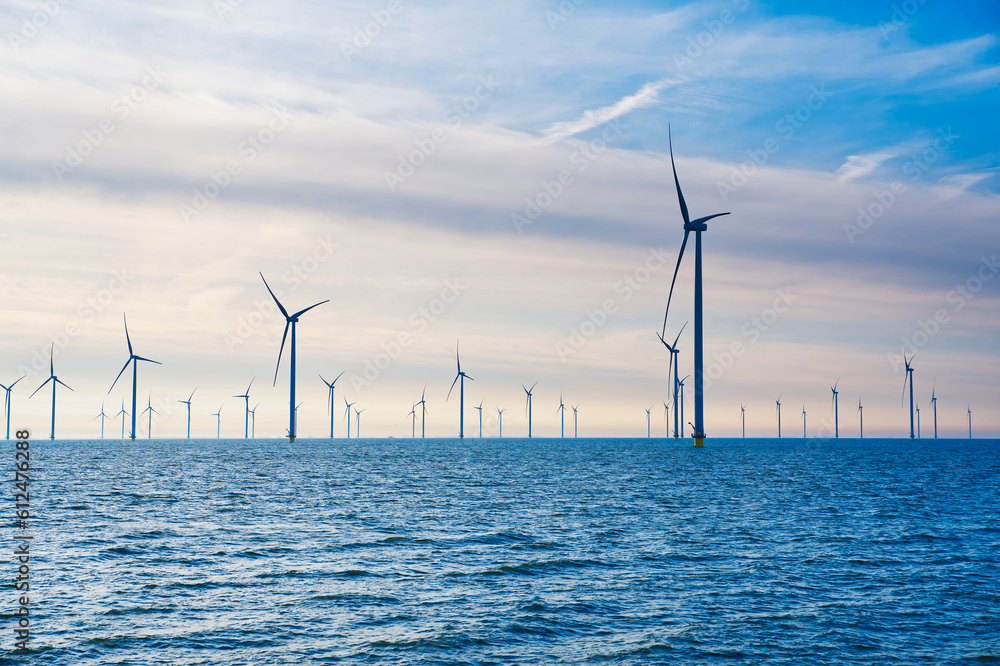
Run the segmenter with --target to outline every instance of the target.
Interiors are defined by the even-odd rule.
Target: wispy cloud
[[[639,108],[650,105],[656,101],[660,90],[667,87],[681,83],[679,79],[665,78],[655,82],[647,83],[637,93],[625,97],[611,105],[592,110],[586,110],[578,120],[555,123],[542,132],[547,138],[557,140],[569,137],[586,131],[603,124]]]
[[[841,180],[854,180],[866,176],[878,168],[884,163],[905,153],[904,147],[900,145],[881,149],[866,153],[847,156],[845,163],[837,169],[836,174]]]

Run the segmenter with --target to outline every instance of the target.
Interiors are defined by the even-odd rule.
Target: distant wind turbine
[[[10,424],[11,392],[13,387],[20,381],[27,376],[22,376],[8,386],[0,385],[0,388],[2,388],[6,391],[5,400],[6,430],[6,439],[9,440]],[[102,422],[102,439],[103,437],[103,420]],[[103,404],[102,406],[102,413],[103,411]]]
[[[104,404],[102,401],[101,413],[93,420],[101,419],[101,439],[104,439],[104,428],[105,422],[109,417],[105,413],[103,408]],[[9,418],[8,420],[8,431],[9,429]],[[9,431],[8,433],[8,440],[9,438]]]
[[[320,378],[328,388],[328,412],[330,415],[330,438],[334,439],[334,407],[335,387],[336,381],[344,374],[344,370],[331,382],[327,382],[323,376],[319,375]]]
[[[684,388],[686,379],[690,377],[690,375],[688,375],[678,381],[679,393],[680,424],[681,429],[680,434],[681,438],[685,437],[684,430]]]
[[[460,422],[459,435],[460,439],[464,439],[464,380],[467,378],[474,382],[474,380],[461,370],[459,354],[458,342],[456,342],[456,351],[457,373],[446,398],[446,402],[450,397],[450,395],[456,383],[460,383]]]
[[[647,416],[647,438],[651,438],[651,411],[652,407],[645,409]]]
[[[579,402],[577,406],[572,407],[574,416],[574,438],[578,438],[577,422]]]
[[[781,438],[781,417],[780,406],[781,408],[780,398],[782,394],[779,394],[779,398],[776,401],[777,422],[778,428],[778,438]]]
[[[303,403],[304,402],[300,402],[297,406],[296,404],[293,411],[294,418],[294,422],[296,431],[299,429],[297,427],[298,423],[297,417],[299,408]]]
[[[249,418],[250,414],[249,401],[249,391],[255,378],[253,377],[244,394],[232,396],[245,399],[245,439],[249,439]]]
[[[415,427],[416,413],[415,408],[417,403],[414,403],[411,409],[411,412],[407,415],[412,417],[411,428],[411,438],[415,438]]]
[[[505,410],[506,412],[506,409],[500,409],[498,406],[497,410],[498,414],[499,428],[499,437],[502,438],[502,415]]]
[[[805,439],[807,436],[807,427],[806,429],[807,414],[804,405],[803,406],[802,412],[803,422],[803,438]]]
[[[295,381],[296,359],[296,325],[300,316],[311,309],[328,302],[329,299],[320,302],[303,309],[290,315],[274,294],[261,273],[262,278],[269,293],[286,319],[286,324],[283,334],[273,385],[276,385],[277,372],[280,367],[280,361],[286,337],[290,326],[291,330],[290,357],[290,396],[289,403],[290,407],[288,435],[290,442],[294,442],[296,434],[295,411]]]
[[[115,418],[122,416],[121,433],[121,437],[124,441],[125,435],[125,418],[129,416],[128,412],[124,410],[124,401],[123,399],[120,412],[115,415]]]
[[[561,392],[560,397],[560,403],[557,411],[561,413],[561,437],[564,438],[565,436],[565,411],[566,407],[563,401],[563,395]]]
[[[222,405],[216,413],[212,414],[217,417],[217,438],[220,438],[221,428],[221,413]]]
[[[181,400],[177,402],[187,405],[187,438],[190,439],[190,420],[191,412],[190,414],[191,406],[191,402],[194,392],[198,389],[196,388],[189,397],[187,401]]]
[[[149,393],[147,408],[140,413],[140,416],[145,413],[149,412],[147,431],[147,438],[151,440],[151,418],[154,413],[160,414],[151,406],[151,392]]]
[[[345,418],[347,422],[347,438],[350,439],[351,408],[356,403],[349,403],[344,396],[345,408]]]
[[[913,389],[912,378],[913,368],[911,364],[915,355],[911,356],[909,360],[907,360],[904,353],[905,373],[903,391],[903,396],[901,396],[901,404],[905,396],[906,388],[908,382],[910,389],[910,436],[911,440],[915,438],[914,433],[914,412]]]
[[[839,410],[838,397],[839,393],[836,388],[839,384],[839,377],[832,388],[831,386],[832,396],[832,407],[834,412],[835,422],[835,438],[839,438]]]
[[[484,398],[478,407],[474,407],[479,413],[479,438],[482,438],[482,414]]]
[[[679,414],[678,405],[679,383],[679,351],[678,342],[681,334],[686,326],[686,321],[679,331],[674,341],[673,345],[666,343],[664,335],[657,333],[657,337],[666,348],[670,355],[670,360],[668,366],[668,383],[670,380],[671,368],[673,371],[673,378],[672,389],[674,417],[674,438],[679,439]]]
[[[123,319],[125,323],[125,329],[126,337],[129,353],[129,358],[116,378],[108,392],[109,394],[118,380],[131,363],[133,368],[132,379],[132,398],[131,431],[130,436],[133,441],[136,439],[136,417],[137,365],[138,361],[143,361],[163,365],[159,362],[139,356],[134,353],[127,330],[127,320],[123,313]]]
[[[920,412],[919,403],[917,403],[916,408],[916,412],[917,434],[917,438],[921,438],[920,416]]]
[[[860,394],[859,399],[858,412],[860,419],[860,438],[864,439],[863,438],[863,407]]]
[[[934,438],[937,439],[938,435],[937,424],[936,393],[936,389],[932,388],[932,397],[931,402],[933,409],[934,431]]]
[[[422,438],[425,438],[425,430],[427,409],[425,400],[426,384],[422,391],[421,398],[416,404],[421,405],[422,409],[421,415],[422,425]]]
[[[746,439],[745,438],[745,406],[741,404],[741,418],[742,434],[742,438]]]
[[[972,437],[972,432],[971,405],[969,405],[968,408],[968,420],[969,438],[971,441]]]
[[[664,337],[672,294],[690,231],[695,231],[694,322],[694,368],[695,390],[695,419],[693,429],[694,446],[703,446],[705,436],[704,419],[704,373],[703,352],[704,342],[703,319],[702,232],[707,230],[707,222],[712,219],[729,213],[713,214],[691,221],[678,179],[672,151],[672,138],[668,124],[668,136],[673,174],[684,225],[684,235],[668,298],[664,321],[663,333]]]
[[[54,352],[54,343],[50,349],[50,377],[29,396],[29,399],[35,395],[46,384],[51,381],[52,383],[52,401],[51,422],[50,439],[54,440],[56,404],[56,384],[62,385],[72,391],[74,390],[57,378],[54,374],[53,356]]]
[[[537,381],[530,389],[526,388],[523,383],[522,386],[526,394],[526,411],[528,418],[528,438],[532,438],[532,423],[531,404],[532,392],[537,384]]]
[[[669,439],[669,430],[670,432],[669,423],[669,407],[668,403],[664,401],[663,403],[664,409],[664,415],[665,419],[666,429],[665,437]]]
[[[251,422],[251,438],[255,438],[255,412],[258,407],[260,403],[257,403],[254,408],[250,410]]]
[[[355,410],[356,418],[356,438],[360,439],[360,415],[365,409],[360,410]]]

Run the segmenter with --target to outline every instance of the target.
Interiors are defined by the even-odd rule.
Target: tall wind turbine
[[[54,350],[54,342],[50,350],[50,377],[29,396],[29,399],[45,386],[48,382],[52,381],[52,403],[51,422],[50,439],[54,440],[56,401],[56,385],[60,384],[72,391],[70,387],[57,378],[54,374],[53,356]]]
[[[254,408],[250,410],[251,422],[251,438],[255,438],[255,412],[258,407],[260,403],[257,403]]]
[[[832,403],[835,419],[835,438],[839,438],[839,410],[837,385],[839,385],[839,377],[832,388],[831,386],[832,396]]]
[[[343,370],[332,382],[328,382],[320,374],[319,377],[328,388],[328,412],[330,415],[330,438],[334,439],[334,407],[335,387],[336,381],[344,374]]]
[[[461,370],[458,345],[456,341],[456,351],[457,373],[446,398],[446,402],[450,397],[450,395],[456,383],[460,383],[460,424],[459,435],[460,439],[464,439],[464,379],[467,378],[474,382],[474,380]]]
[[[921,438],[920,417],[920,413],[919,402],[916,406],[916,412],[917,434],[917,438]]]
[[[859,399],[858,412],[860,419],[860,438],[864,439],[863,438],[863,407],[860,394]]]
[[[147,431],[147,438],[151,440],[151,418],[153,413],[159,414],[151,405],[151,392],[149,393],[147,408],[140,413],[140,416],[145,413],[149,412]]]
[[[344,396],[345,408],[345,416],[347,423],[347,438],[350,439],[351,408],[356,403],[349,403]]]
[[[647,416],[647,438],[651,438],[651,411],[652,407],[645,409]]]
[[[745,440],[745,406],[741,404],[741,418],[742,436]]]
[[[355,409],[356,419],[356,438],[360,439],[360,415],[366,409],[359,410]]]
[[[901,403],[904,398],[906,389],[908,382],[910,389],[910,436],[911,440],[915,438],[914,433],[914,412],[913,389],[912,378],[913,368],[911,364],[915,355],[911,356],[909,360],[907,360],[904,354],[905,371],[903,392],[903,396],[901,396]]]
[[[969,405],[968,408],[968,420],[969,438],[971,441],[972,437],[972,430],[971,409],[971,405]]]
[[[5,400],[6,430],[6,439],[9,440],[10,422],[11,392],[13,387],[20,381],[27,376],[22,376],[8,386],[0,385],[0,388],[2,388],[6,391]],[[103,420],[102,422],[102,439],[103,437]],[[103,411],[103,403],[102,405],[102,413]]]
[[[194,392],[198,389],[196,388],[189,397],[187,401],[180,400],[177,402],[187,405],[187,438],[190,439],[190,420],[191,412],[190,414],[191,406],[191,402]]]
[[[425,432],[426,418],[427,410],[425,401],[426,383],[424,389],[422,390],[421,399],[416,404],[421,405],[422,409],[421,415],[422,425],[422,438],[425,438]]]
[[[574,416],[574,438],[578,438],[578,432],[577,428],[578,420],[577,421],[579,402],[577,406],[572,407]]]
[[[250,414],[249,401],[249,391],[255,378],[254,376],[244,394],[232,396],[245,399],[245,439],[249,439],[249,418]]]
[[[679,394],[680,422],[680,437],[683,438],[684,436],[684,388],[686,379],[691,375],[688,375],[678,381]]]
[[[561,412],[561,437],[564,438],[565,436],[565,405],[563,401],[563,395],[561,392],[560,397],[560,403],[557,409],[558,412]]]
[[[309,310],[327,302],[329,299],[320,302],[303,309],[290,315],[274,294],[261,273],[262,278],[269,293],[286,319],[286,324],[283,334],[273,385],[276,385],[277,372],[280,367],[280,361],[286,337],[290,326],[291,330],[290,359],[290,396],[289,403],[290,407],[288,435],[291,443],[295,441],[296,430],[295,415],[295,381],[296,359],[296,325],[300,316]]]
[[[779,398],[776,401],[777,422],[778,428],[778,438],[781,438],[781,419],[780,406],[781,408],[780,398],[782,394],[779,394]]]
[[[530,389],[526,388],[522,383],[522,387],[526,394],[526,411],[528,418],[528,438],[532,438],[532,425],[531,402],[532,392],[537,384],[537,381]]]
[[[679,418],[678,404],[679,382],[678,376],[679,366],[679,349],[678,344],[679,338],[687,323],[686,321],[679,331],[674,341],[673,345],[666,343],[664,335],[657,333],[657,336],[670,354],[670,360],[668,366],[668,382],[670,378],[671,367],[673,371],[673,383],[672,387],[674,418],[674,438],[678,440],[679,434],[678,420]]]
[[[217,417],[217,438],[220,438],[221,428],[221,413],[222,405],[216,413],[212,414]]]
[[[803,406],[802,412],[803,422],[803,436],[804,440],[807,436],[806,429],[807,414],[804,405]]]
[[[482,439],[482,414],[484,398],[478,406],[474,408],[479,411],[479,438]]]
[[[417,403],[414,403],[411,409],[411,412],[407,415],[412,417],[411,430],[411,438],[415,438],[415,427],[416,413],[415,408]]]
[[[101,413],[93,420],[101,419],[101,439],[104,439],[104,428],[105,422],[109,417],[105,413],[103,409],[104,405],[102,401]],[[9,418],[8,420],[8,429],[9,427]],[[8,434],[8,440],[9,438],[9,432]]]
[[[934,437],[936,440],[938,436],[937,425],[937,420],[936,397],[935,390],[936,389],[932,388],[932,397],[931,402],[933,409],[934,431]]]
[[[505,410],[506,412],[506,409],[500,409],[498,406],[497,410],[498,414],[499,428],[499,437],[502,438],[502,415]]]
[[[122,416],[121,434],[121,438],[124,439],[125,434],[125,418],[129,416],[128,412],[124,408],[124,401],[123,399],[120,412],[115,415],[115,418]]]
[[[668,403],[664,401],[663,403],[666,428],[665,438],[669,438],[669,407]]]
[[[118,380],[131,363],[133,368],[132,379],[132,396],[131,433],[130,435],[133,442],[136,438],[136,400],[137,378],[137,365],[138,361],[144,361],[162,365],[160,362],[138,356],[134,353],[127,330],[127,320],[123,313],[123,318],[125,322],[125,330],[129,353],[129,358],[116,378],[108,392],[109,394]]]
[[[691,221],[678,179],[672,151],[672,137],[668,124],[668,137],[670,148],[672,169],[680,207],[684,223],[684,235],[668,298],[663,330],[665,335],[667,319],[672,293],[690,232],[695,231],[694,324],[694,368],[695,390],[695,417],[693,437],[695,446],[702,447],[705,438],[704,417],[704,374],[703,351],[704,344],[703,317],[702,232],[707,231],[707,222],[712,219],[729,213],[714,214]]]

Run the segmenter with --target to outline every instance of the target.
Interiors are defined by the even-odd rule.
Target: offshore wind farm
[[[168,3],[13,2],[5,5],[0,108],[0,309],[5,315],[0,351],[8,473],[7,576],[19,588],[0,624],[0,660],[52,666],[115,663],[671,664],[980,663],[1000,661],[995,592],[1000,465],[1000,124],[1000,39],[995,2],[765,3],[754,0],[524,0],[512,3],[184,0]]]

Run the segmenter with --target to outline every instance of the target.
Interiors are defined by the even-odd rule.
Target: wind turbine
[[[780,406],[781,408],[780,398],[782,394],[779,394],[779,398],[776,401],[777,420],[778,428],[778,438],[781,438],[781,421]]]
[[[251,422],[251,438],[255,438],[255,412],[260,403],[257,403],[254,408],[250,410]]]
[[[702,447],[705,437],[704,420],[704,375],[703,352],[704,343],[703,316],[702,232],[707,231],[707,221],[730,213],[713,214],[691,221],[678,179],[672,151],[672,138],[668,124],[668,138],[670,146],[671,163],[680,207],[684,223],[684,235],[668,298],[663,330],[664,336],[672,293],[690,232],[695,231],[694,324],[695,422],[693,435],[695,447]]]
[[[526,388],[523,383],[522,386],[526,394],[526,411],[528,418],[528,438],[532,438],[531,402],[532,392],[537,384],[537,381],[530,389]]]
[[[673,345],[667,344],[663,335],[657,333],[657,336],[670,354],[670,361],[668,365],[668,382],[670,378],[671,367],[673,370],[673,385],[672,389],[674,414],[674,438],[678,439],[679,435],[678,422],[678,403],[679,381],[678,377],[679,365],[679,349],[678,344],[679,338],[687,323],[686,321],[679,331],[674,341]]]
[[[297,416],[299,407],[305,403],[301,402],[297,405],[295,405],[293,412],[294,417],[294,421],[297,431]]]
[[[345,418],[347,422],[347,438],[350,439],[350,426],[351,410],[352,406],[357,403],[349,403],[344,396],[345,408]]]
[[[187,438],[190,439],[190,418],[191,402],[194,392],[198,389],[196,388],[189,397],[187,401],[180,400],[177,402],[187,405]]]
[[[333,410],[334,406],[335,386],[336,382],[344,373],[344,370],[331,382],[327,382],[320,374],[319,377],[328,388],[329,393],[328,412],[331,418],[330,425],[330,438],[334,439],[334,414]]]
[[[684,388],[686,379],[690,377],[690,375],[688,375],[678,381],[680,401],[679,403],[680,413],[680,428],[681,426],[680,437],[684,437]]]
[[[502,438],[502,415],[505,410],[506,412],[506,409],[500,409],[498,406],[497,411],[498,411],[499,431],[499,437]]]
[[[666,401],[663,402],[665,419],[666,429],[665,437],[669,439],[669,407]]]
[[[279,309],[286,319],[286,324],[283,334],[273,385],[276,385],[277,372],[280,367],[280,360],[289,327],[291,328],[290,361],[290,396],[289,403],[290,407],[288,435],[291,443],[295,441],[296,430],[295,417],[295,381],[296,359],[296,325],[300,316],[309,310],[327,302],[329,299],[320,302],[303,309],[290,315],[274,294],[261,273],[260,274],[266,287]]]
[[[916,411],[917,433],[917,438],[921,438],[920,417],[920,412],[919,403],[916,406]]]
[[[48,382],[52,381],[52,403],[51,422],[50,439],[54,440],[56,401],[56,384],[60,384],[72,391],[70,387],[57,378],[54,374],[53,356],[54,350],[54,342],[50,350],[50,377],[29,396],[29,399],[45,386]]]
[[[579,402],[577,406],[572,407],[574,415],[574,438],[578,438],[578,432],[577,427],[578,419],[577,421]]]
[[[482,438],[482,411],[483,407],[482,406],[484,399],[483,399],[479,406],[475,407],[479,412],[479,438]]]
[[[832,388],[831,386],[832,396],[832,403],[835,419],[835,438],[839,438],[839,412],[838,395],[839,393],[836,389],[839,384],[839,377]]]
[[[645,409],[647,416],[647,438],[651,438],[651,411],[652,407]]]
[[[102,402],[101,412],[94,420],[101,418],[101,439],[104,439],[104,428],[105,422],[109,417],[105,413],[103,409],[104,403]],[[8,434],[8,440],[9,438],[9,432]],[[8,427],[9,429],[9,422]]]
[[[858,411],[860,418],[860,438],[864,439],[863,438],[863,406],[861,401],[861,397],[859,394],[859,400]]]
[[[455,384],[461,380],[460,387],[460,424],[459,435],[460,439],[464,438],[464,379],[467,378],[474,382],[474,380],[461,370],[458,346],[458,342],[456,342],[456,351],[457,373],[446,398],[446,402],[449,398]]]
[[[934,438],[936,439],[938,435],[937,432],[937,422],[936,397],[935,390],[936,389],[932,388],[932,396],[931,403],[933,408],[934,430]]]
[[[914,439],[914,409],[913,392],[912,377],[913,369],[911,363],[915,355],[911,356],[909,360],[907,360],[904,353],[905,371],[903,393],[901,397],[901,404],[904,398],[907,385],[909,382],[910,392],[910,436],[911,440]]]
[[[806,428],[807,414],[804,405],[803,406],[802,412],[803,422],[803,438],[804,440],[807,436],[806,432]]]
[[[249,391],[255,378],[254,376],[244,394],[234,396],[232,397],[245,398],[245,439],[249,439],[249,417],[250,413],[249,402]]]
[[[140,413],[140,417],[144,413],[149,412],[147,431],[147,438],[151,440],[151,418],[153,413],[159,414],[151,405],[151,392],[149,393],[147,408]]]
[[[972,430],[971,409],[971,405],[969,405],[968,408],[968,418],[969,436],[970,441],[972,438]]]
[[[144,361],[162,365],[160,362],[135,355],[129,337],[127,327],[127,320],[123,313],[123,318],[125,322],[125,330],[129,353],[129,358],[116,378],[108,392],[109,394],[118,380],[131,363],[133,368],[132,379],[132,398],[131,431],[130,435],[133,442],[136,438],[136,400],[137,378],[137,365],[138,361]]]
[[[221,413],[222,405],[217,413],[211,414],[217,417],[217,438],[220,438],[221,428]]]
[[[360,415],[365,409],[360,410],[355,410],[356,418],[356,438],[360,438]]]
[[[5,410],[7,426],[6,427],[6,439],[9,440],[10,422],[11,390],[20,381],[27,376],[22,376],[9,386],[0,385],[6,392],[5,401]],[[102,422],[102,439],[103,437],[103,420]],[[103,403],[102,405],[102,413],[103,411]]]
[[[564,438],[565,436],[565,406],[563,400],[563,395],[561,392],[560,397],[560,403],[557,409],[558,412],[561,412],[561,437]]]
[[[414,403],[411,409],[411,412],[407,415],[412,417],[411,430],[411,438],[415,438],[415,425],[416,415],[415,408],[417,403]]]
[[[124,399],[122,402],[121,409],[119,413],[115,415],[115,418],[122,416],[121,438],[124,439],[125,427],[125,417],[129,416],[128,412],[124,410]]]
[[[425,426],[427,410],[426,407],[425,399],[426,383],[422,392],[420,401],[416,403],[422,406],[421,418],[422,422],[422,438],[425,438]]]
[[[742,434],[742,438],[746,439],[745,438],[745,406],[741,405],[741,418]]]

